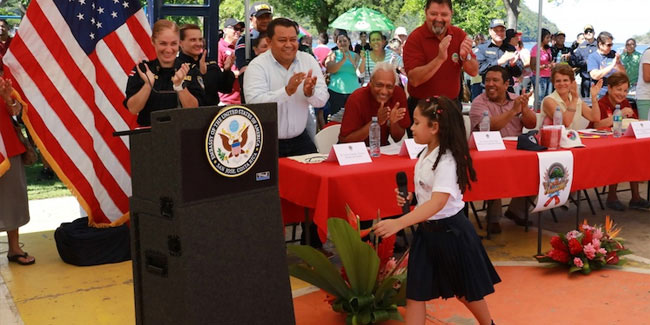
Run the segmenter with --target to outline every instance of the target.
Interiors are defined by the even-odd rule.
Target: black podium
[[[254,105],[157,111],[152,114],[152,128],[147,131],[131,131],[130,136],[133,193],[131,200],[131,233],[136,319],[137,324],[295,324],[284,241],[278,189],[277,112],[275,103]]]

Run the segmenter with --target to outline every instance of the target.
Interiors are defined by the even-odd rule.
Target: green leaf
[[[569,273],[578,272],[576,271],[580,271],[583,269],[576,266],[571,266],[569,270]]]
[[[352,292],[343,279],[338,268],[331,263],[323,254],[312,247],[308,246],[289,245],[286,249],[300,258],[312,267],[312,269],[299,265],[292,265],[289,269],[291,275],[316,286],[338,297],[342,297],[347,300],[352,296]]]
[[[357,233],[345,220],[338,218],[330,218],[328,221],[328,229],[336,249],[345,269],[352,290],[356,296],[367,296],[371,294],[376,281],[379,268],[379,259],[375,251],[367,244],[362,242]]]

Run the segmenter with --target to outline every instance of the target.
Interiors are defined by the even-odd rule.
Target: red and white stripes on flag
[[[138,1],[120,0],[74,0],[75,8],[60,9],[70,0],[32,0],[4,59],[5,71],[13,81],[16,88],[29,105],[29,109],[23,113],[23,119],[41,152],[59,177],[77,198],[87,213],[91,225],[119,225],[128,220],[129,201],[131,189],[129,143],[127,137],[113,137],[112,132],[136,127],[136,116],[129,113],[122,104],[128,76],[137,61],[156,58],[150,39],[151,30],[142,9],[127,8],[129,4],[139,6]],[[121,17],[124,22],[108,33],[96,39],[94,30],[105,31],[99,19],[106,19],[105,15],[125,15],[130,12],[130,16]],[[71,18],[86,19],[93,30],[70,24]],[[91,49],[81,40],[90,36],[93,40]],[[124,5],[124,11],[103,8]]]

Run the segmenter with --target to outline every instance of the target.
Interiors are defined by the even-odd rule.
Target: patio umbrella
[[[330,25],[331,28],[343,29],[349,31],[383,31],[395,29],[394,24],[388,18],[378,11],[372,9],[361,7],[363,8],[355,8],[349,10],[334,20]]]

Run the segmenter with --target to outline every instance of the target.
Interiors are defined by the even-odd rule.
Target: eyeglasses
[[[588,29],[584,31],[585,34],[590,33],[594,33],[594,30],[590,29]]]
[[[612,43],[603,44],[609,48],[611,48],[613,45],[613,43]]]

